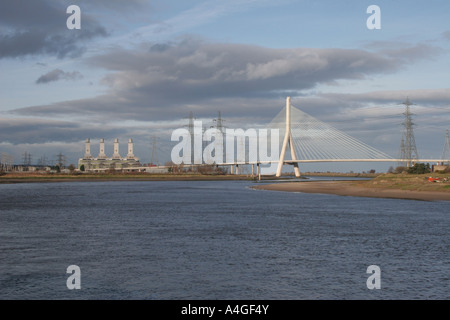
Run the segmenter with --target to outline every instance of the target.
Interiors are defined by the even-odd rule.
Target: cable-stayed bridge
[[[438,159],[396,159],[383,152],[372,147],[363,142],[300,110],[291,105],[290,96],[286,100],[286,105],[271,122],[268,127],[278,129],[280,133],[279,137],[283,138],[281,150],[277,159],[264,160],[254,154],[257,151],[249,149],[249,155],[248,160],[225,161],[224,163],[217,163],[217,165],[229,165],[233,174],[233,165],[237,174],[239,165],[252,165],[252,174],[254,171],[255,164],[259,174],[259,164],[277,164],[276,172],[276,176],[280,176],[284,165],[293,165],[296,177],[300,177],[299,163],[306,163],[331,162],[389,162],[408,163],[423,162],[438,163],[448,160]],[[290,153],[290,159],[287,159],[287,153]]]

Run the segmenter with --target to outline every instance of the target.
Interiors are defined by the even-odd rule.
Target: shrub
[[[407,172],[411,174],[419,174],[430,173],[431,171],[430,166],[427,162],[427,164],[421,163],[417,163],[412,167],[408,168]]]
[[[394,173],[398,173],[396,174],[407,172],[408,168],[403,166],[398,166],[397,168],[396,166]]]

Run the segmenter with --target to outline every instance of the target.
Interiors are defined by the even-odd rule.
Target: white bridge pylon
[[[280,177],[284,164],[288,164],[293,165],[296,177],[300,177],[300,172],[298,164],[302,162],[325,162],[367,161],[394,161],[392,157],[356,139],[324,122],[317,119],[292,106],[290,100],[287,96],[286,103],[285,120],[284,118],[284,109],[279,113],[271,123],[271,127],[279,127],[282,131],[283,123],[285,128],[284,138],[277,169],[276,176]],[[290,160],[285,159],[289,145],[291,156]]]
[[[278,164],[276,175],[278,177],[280,177],[284,162],[285,154],[286,156],[286,150],[289,143],[291,154],[291,160],[297,160],[296,154],[292,137],[291,126],[291,119],[290,108],[291,106],[290,101],[290,97],[287,97],[286,102],[286,125],[285,134]],[[296,177],[300,177],[300,173],[297,161],[294,164],[293,162],[295,174]]]

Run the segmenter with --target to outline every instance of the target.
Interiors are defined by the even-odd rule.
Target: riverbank
[[[400,175],[386,174],[371,180],[365,181],[311,181],[291,182],[259,185],[254,187],[254,189],[278,191],[313,193],[333,194],[343,196],[406,199],[428,201],[440,201],[438,200],[450,201],[450,183],[444,183],[428,182],[428,175]],[[434,177],[440,177],[439,175],[433,174]]]
[[[190,174],[120,174],[31,174],[23,173],[25,174],[9,174],[0,176],[0,184],[23,183],[39,183],[62,182],[81,182],[110,181],[211,181],[234,180],[252,180],[256,179],[246,175],[212,175]]]
[[[360,178],[375,178],[381,175],[384,175],[384,173],[350,173],[330,172],[302,172],[302,176],[307,176],[328,177],[344,177],[353,178],[351,177]]]

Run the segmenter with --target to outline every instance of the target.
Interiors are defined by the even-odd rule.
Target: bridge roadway
[[[407,162],[408,160],[404,159],[393,159],[390,158],[386,159],[321,159],[299,160],[284,160],[283,164],[289,165],[293,165],[296,163],[308,163],[331,162]],[[252,175],[254,175],[254,167],[256,164],[256,174],[259,175],[260,173],[260,165],[276,163],[279,163],[279,160],[271,160],[267,161],[240,162],[226,163],[216,163],[212,165],[219,166],[231,166],[231,174],[239,174],[239,165],[252,165]],[[437,164],[446,162],[448,160],[436,159],[415,159],[410,161],[414,163],[435,163]],[[203,166],[206,164],[184,164],[185,167],[198,167]],[[235,170],[232,168],[235,167]]]
[[[410,161],[416,163],[440,163],[445,162],[448,160],[438,159],[410,159],[412,160],[404,159],[310,159],[308,160],[284,160],[283,162],[284,164],[303,163],[307,163],[330,162],[405,162]],[[225,163],[215,164],[220,166],[233,165],[243,165],[260,164],[264,164],[279,163],[279,160],[272,160],[268,161],[238,162],[229,163]]]
[[[298,160],[284,160],[283,162],[284,164],[303,163],[308,163],[331,162],[406,162],[410,161],[414,163],[443,163],[449,160],[437,159],[414,159],[410,160],[404,159],[393,159],[389,158],[387,159],[320,159]],[[221,163],[214,163],[209,165],[223,166],[244,165],[264,164],[279,163],[279,160],[270,160],[268,161],[247,161],[243,162]],[[188,167],[194,167],[203,166],[207,163],[203,163],[201,164],[183,164],[183,166]]]
[[[289,165],[293,165],[297,163],[308,163],[331,162],[404,162],[408,160],[402,159],[392,159],[387,159],[321,159],[299,160],[284,160],[283,164]],[[256,164],[256,174],[259,175],[260,171],[260,165],[276,163],[280,162],[276,160],[271,160],[269,161],[243,162],[227,163],[215,164],[218,166],[231,166],[231,174],[233,174],[233,166],[235,166],[235,173],[239,175],[239,165],[252,165],[252,176],[254,173],[254,167]],[[417,159],[408,161],[415,163],[437,163],[437,164],[445,162],[445,160],[439,159]]]

